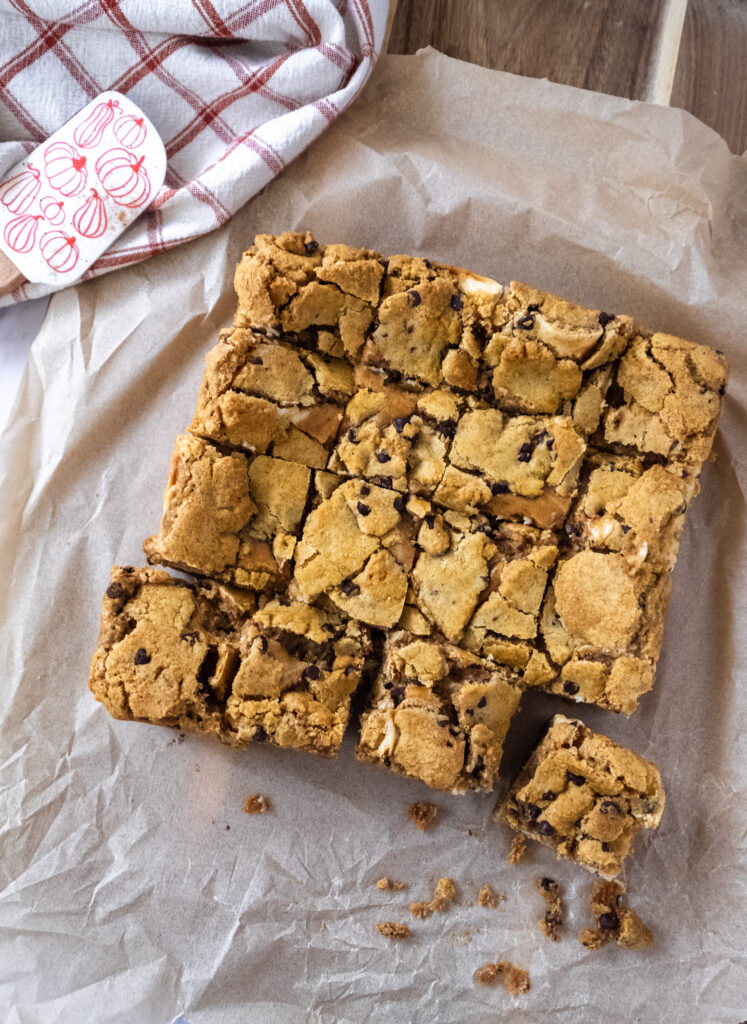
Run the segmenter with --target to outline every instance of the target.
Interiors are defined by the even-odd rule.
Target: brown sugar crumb
[[[514,835],[509,853],[508,860],[509,864],[514,865],[519,864],[523,859],[525,855],[527,846],[527,842],[525,837],[521,835]]]
[[[487,883],[480,888],[477,894],[477,902],[481,907],[497,908],[505,899],[504,895],[494,890],[491,885]]]
[[[438,817],[438,808],[435,804],[425,801],[412,803],[408,808],[408,815],[419,830],[424,831],[428,828],[435,825]]]
[[[527,971],[515,966],[507,961],[500,961],[486,964],[476,970],[473,977],[476,983],[486,986],[493,985],[500,982],[503,986],[512,996],[527,993],[531,987],[530,977]]]
[[[244,802],[243,807],[244,812],[248,814],[256,814],[265,813],[271,809],[270,801],[261,794],[256,793],[248,796]]]
[[[552,878],[542,877],[536,880],[537,886],[548,907],[543,918],[539,922],[539,927],[547,937],[553,941],[558,941],[560,937],[559,932],[563,924],[564,909],[559,886]]]
[[[445,912],[456,899],[456,890],[453,882],[449,877],[444,877],[439,880],[433,898],[428,902],[411,902],[410,911],[413,916],[421,918],[428,918],[433,912]]]
[[[590,907],[597,921],[596,927],[583,930],[579,937],[581,944],[589,950],[597,950],[613,939],[619,945],[625,948],[644,948],[654,944],[654,938],[651,931],[634,911],[621,905],[621,899],[625,891],[624,885],[616,881],[601,881],[594,884],[591,895]]]
[[[383,877],[377,880],[376,884],[379,889],[383,891],[395,891],[404,890],[409,888],[408,884]]]
[[[376,923],[376,930],[385,937],[391,939],[405,939],[411,937],[411,931],[408,925],[396,923],[391,921]]]

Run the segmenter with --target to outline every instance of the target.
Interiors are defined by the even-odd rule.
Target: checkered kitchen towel
[[[0,181],[6,172],[101,91],[110,88],[129,95],[153,121],[165,144],[168,162],[165,184],[145,214],[86,272],[89,278],[141,260],[220,226],[312,142],[357,95],[371,72],[383,43],[389,0],[0,0]],[[53,286],[27,284],[0,303],[46,294]]]

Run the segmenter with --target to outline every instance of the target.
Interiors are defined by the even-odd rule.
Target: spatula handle
[[[0,252],[0,297],[7,295],[26,282],[27,279],[4,253]]]

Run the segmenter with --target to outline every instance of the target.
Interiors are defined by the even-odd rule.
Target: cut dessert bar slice
[[[351,695],[358,685],[369,644],[368,634],[360,626],[326,610],[272,600],[255,612],[253,594],[213,584],[195,586],[173,578],[163,571],[115,566],[104,600],[98,646],[91,665],[90,689],[113,716],[213,735],[234,747],[264,741],[328,756],[337,754],[349,716]]]
[[[325,473],[323,483],[327,489],[318,488],[295,552],[294,577],[304,600],[311,601],[327,598],[345,613],[371,625],[385,628],[394,626],[402,614],[408,583],[408,574],[415,556],[414,537],[417,522],[406,510],[404,497],[396,492],[356,480],[341,480]]]
[[[659,771],[655,765],[605,737],[594,733],[581,722],[556,714],[544,737],[513,784],[505,799],[496,810],[496,818],[514,829],[555,849],[558,856],[572,860],[608,879],[618,876],[625,859],[631,852],[634,838],[642,829],[657,828],[666,802]]]
[[[149,562],[171,566],[259,591],[277,589],[290,578],[290,560],[292,556],[310,488],[312,471],[303,465],[262,455],[252,456],[222,450],[199,438],[182,435],[175,440],[159,533],[145,541],[143,548]]]
[[[517,678],[507,670],[488,665],[478,657],[447,642],[395,631],[387,639],[382,667],[374,685],[369,704],[362,717],[360,739],[356,755],[358,760],[382,764],[401,774],[420,779],[433,788],[455,792],[476,789],[491,791],[497,777],[506,733],[521,696]]]
[[[196,412],[190,430],[193,434],[223,445],[259,454],[268,454],[298,462],[311,468],[324,469],[335,441],[345,405],[355,389],[352,367],[345,361],[277,342],[248,330],[235,329],[221,332],[219,343],[208,353]]]
[[[582,308],[516,282],[506,289],[496,282],[465,270],[406,256],[383,258],[374,251],[342,245],[320,246],[310,234],[287,232],[280,236],[259,235],[236,269],[235,284],[239,300],[235,325],[272,332],[302,347],[319,350],[383,370],[390,380],[478,393],[492,405],[511,411],[533,414],[573,414],[577,403],[579,421],[599,419],[608,378],[595,373],[622,353],[635,328],[632,320]]]

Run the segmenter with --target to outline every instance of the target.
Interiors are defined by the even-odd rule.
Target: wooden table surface
[[[719,132],[739,155],[747,149],[747,0],[398,0],[391,28],[388,52],[412,53],[428,44],[448,55],[493,68],[631,98],[683,107]]]

